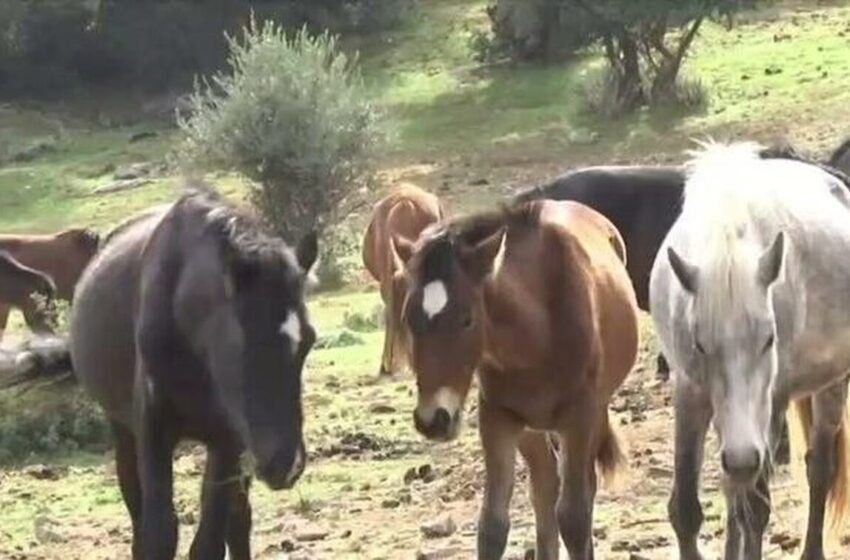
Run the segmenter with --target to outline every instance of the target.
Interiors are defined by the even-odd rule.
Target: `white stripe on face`
[[[296,352],[301,341],[301,323],[297,314],[293,311],[289,311],[286,320],[281,324],[279,332],[290,340],[292,352]]]
[[[452,419],[461,407],[462,401],[460,396],[454,389],[447,387],[442,387],[436,391],[428,402],[424,403],[420,400],[417,412],[421,420],[427,423],[432,422],[437,410],[441,408],[446,410]]]
[[[446,306],[448,302],[448,296],[445,285],[441,280],[434,280],[426,285],[423,290],[422,308],[429,320],[441,312]]]

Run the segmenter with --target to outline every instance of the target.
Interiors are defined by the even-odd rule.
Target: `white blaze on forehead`
[[[289,311],[286,320],[281,324],[279,332],[290,340],[292,346],[293,352],[296,351],[301,341],[301,323],[297,314],[293,311]]]
[[[426,401],[420,400],[417,413],[424,422],[429,423],[432,421],[437,410],[441,408],[446,410],[450,417],[454,417],[460,408],[462,403],[461,397],[454,389],[447,387],[441,387]]]
[[[423,292],[422,308],[429,320],[438,314],[444,309],[448,302],[448,294],[444,283],[439,280],[433,280],[424,287]]]

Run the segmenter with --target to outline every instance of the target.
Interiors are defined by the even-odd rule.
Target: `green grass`
[[[428,0],[416,20],[400,30],[362,44],[364,72],[371,91],[384,109],[394,135],[380,166],[389,169],[430,162],[437,171],[421,173],[429,187],[443,180],[454,209],[480,208],[504,196],[500,182],[532,181],[570,164],[655,158],[678,159],[692,136],[754,136],[765,140],[784,135],[808,148],[829,149],[850,131],[846,116],[850,101],[850,6],[786,3],[768,12],[750,15],[732,32],[709,24],[697,42],[684,71],[706,83],[711,99],[706,111],[691,113],[675,110],[644,111],[615,121],[585,114],[579,90],[588,73],[599,67],[599,56],[590,52],[568,64],[484,67],[474,64],[468,41],[471,31],[486,25],[485,0]],[[99,119],[69,116],[66,108],[0,105],[0,232],[46,232],[73,225],[90,225],[104,230],[142,208],[174,198],[180,178],[174,171],[137,190],[109,195],[93,195],[93,189],[112,180],[109,168],[140,161],[164,161],[179,136],[173,127],[136,120],[120,126],[102,124]],[[305,517],[338,515],[339,496],[364,486],[376,487],[374,501],[390,495],[407,468],[440,454],[452,456],[477,445],[474,430],[467,430],[461,442],[433,451],[414,434],[409,421],[414,399],[410,378],[382,382],[376,379],[383,332],[369,329],[356,333],[362,343],[312,352],[305,371],[306,437],[312,451],[326,450],[354,432],[379,437],[407,451],[401,456],[378,460],[354,460],[338,456],[313,462],[295,492],[275,495],[257,485],[255,505],[263,514],[260,533],[284,513]],[[0,539],[28,548],[33,538],[33,516],[47,515],[73,521],[77,529],[93,526],[126,530],[126,522],[112,473],[103,454],[78,453],[30,459],[69,462],[73,473],[66,483],[32,481],[14,470],[0,473]],[[380,300],[376,291],[351,287],[341,292],[311,296],[310,313],[319,333],[335,333],[347,327],[345,316],[371,317]],[[178,510],[196,511],[198,489],[197,472],[178,472]],[[8,156],[41,140],[51,142],[57,150],[29,163],[11,163]],[[241,197],[245,183],[230,174],[212,178],[230,196]],[[32,401],[0,398],[0,414],[8,418]],[[469,189],[461,181],[482,175],[494,184]],[[157,137],[131,144],[131,133],[155,129]],[[389,405],[394,411],[382,415],[368,412],[373,404]]]

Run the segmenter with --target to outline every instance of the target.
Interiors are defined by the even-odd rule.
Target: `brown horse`
[[[438,198],[414,185],[405,183],[398,186],[375,205],[363,242],[363,259],[365,267],[380,285],[380,293],[385,306],[385,339],[380,370],[381,375],[393,374],[404,366],[403,345],[399,339],[398,323],[401,311],[400,306],[405,287],[400,265],[394,260],[391,245],[394,236],[401,236],[408,239],[416,239],[425,228],[443,219],[444,211]]]
[[[42,272],[50,277],[55,285],[57,297],[68,301],[72,299],[75,286],[85,267],[98,250],[99,244],[99,235],[88,229],[74,228],[50,235],[0,235],[0,251],[5,251],[23,265]],[[12,306],[0,303],[0,338],[7,323]],[[30,328],[35,327],[27,321]]]
[[[41,334],[53,333],[50,317],[43,306],[38,303],[36,296],[40,296],[45,299],[44,304],[48,303],[54,296],[56,289],[51,279],[46,275],[22,264],[5,251],[0,251],[0,306],[7,308],[15,307],[21,310],[28,324],[34,332]]]
[[[188,194],[171,206],[148,213],[119,228],[85,271],[77,290],[71,318],[70,351],[77,380],[103,408],[114,432],[118,481],[133,524],[133,559],[173,559],[177,543],[177,521],[174,513],[172,458],[176,444],[185,438],[202,442],[207,448],[200,521],[190,552],[190,559],[223,559],[226,547],[232,560],[250,559],[251,511],[240,459],[246,454],[253,459],[258,476],[273,489],[290,488],[302,474],[306,459],[302,433],[301,381],[303,364],[316,336],[306,316],[304,296],[305,277],[317,254],[316,236],[309,236],[294,250],[250,217],[231,208],[210,192]]]
[[[572,560],[593,559],[592,514],[597,483],[596,466],[610,474],[624,461],[618,440],[610,425],[607,404],[635,363],[638,346],[637,309],[634,292],[624,265],[625,248],[619,233],[604,216],[575,202],[536,201],[498,212],[457,219],[422,235],[416,243],[401,239],[396,240],[398,259],[406,263],[408,283],[402,318],[412,366],[417,378],[418,403],[413,416],[416,429],[431,440],[444,441],[457,437],[461,422],[461,413],[475,370],[480,380],[479,425],[486,470],[486,485],[478,532],[478,558],[502,558],[509,530],[509,504],[514,483],[515,453],[518,448],[529,466],[537,530],[537,559],[557,559],[559,531]],[[550,452],[545,433],[558,442],[559,460]]]

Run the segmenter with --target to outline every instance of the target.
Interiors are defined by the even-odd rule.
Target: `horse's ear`
[[[403,270],[413,253],[413,242],[402,235],[392,235],[390,238],[390,249],[392,257],[394,271],[398,271]]]
[[[473,245],[462,248],[460,257],[464,268],[468,273],[477,278],[483,278],[493,272],[498,270],[501,259],[501,255],[505,238],[506,230],[502,227],[492,234]]]
[[[311,231],[301,239],[296,248],[296,257],[299,265],[305,273],[309,275],[318,257],[318,236],[315,231]]]
[[[779,232],[770,246],[762,255],[759,260],[758,271],[758,279],[764,288],[770,287],[779,277],[782,270],[785,257],[785,236],[783,232]]]
[[[697,268],[684,260],[672,247],[668,247],[667,252],[668,260],[675,275],[684,289],[691,294],[695,294],[697,289],[699,272]]]

